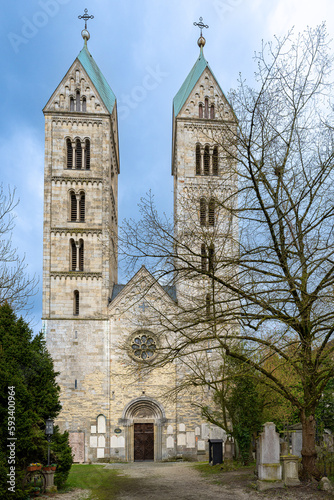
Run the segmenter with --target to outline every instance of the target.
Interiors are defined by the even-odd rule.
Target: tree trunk
[[[314,413],[308,416],[305,415],[305,411],[302,411],[300,416],[302,425],[302,441],[303,443],[301,452],[302,456],[302,480],[309,480],[313,477],[320,481],[321,476],[316,466],[316,462],[317,454],[315,446],[316,444],[316,423]]]

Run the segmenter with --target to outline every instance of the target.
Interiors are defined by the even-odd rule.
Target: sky
[[[199,29],[192,24],[202,18],[209,28],[203,33],[207,41],[204,54],[225,93],[236,87],[240,73],[252,84],[255,69],[254,52],[261,50],[261,43],[283,35],[293,27],[298,32],[326,21],[329,36],[334,38],[334,2],[330,0],[174,0],[31,0],[16,0],[2,3],[0,32],[1,44],[1,69],[0,88],[2,97],[0,119],[0,181],[6,187],[15,188],[19,203],[15,210],[16,217],[12,240],[20,255],[25,255],[28,274],[40,276],[39,290],[34,299],[30,319],[35,332],[41,330],[42,303],[43,199],[44,165],[44,118],[42,109],[83,47],[81,33],[85,23],[77,17],[84,14],[84,7],[95,17],[87,23],[90,37],[88,48],[117,97],[118,106],[121,173],[119,177],[119,223],[125,218],[137,217],[139,200],[150,190],[154,193],[159,210],[171,213],[173,200],[171,166],[172,101],[199,55],[197,43]]]

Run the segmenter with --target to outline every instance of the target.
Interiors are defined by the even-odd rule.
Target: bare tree
[[[225,232],[204,228],[199,223],[197,210],[200,194],[191,193],[190,200],[184,200],[187,216],[175,221],[159,216],[151,195],[141,202],[142,219],[137,223],[130,221],[124,225],[120,238],[124,254],[133,266],[142,260],[157,278],[176,284],[180,295],[177,315],[161,315],[159,327],[162,331],[175,333],[166,338],[165,348],[156,363],[165,363],[175,359],[188,359],[188,365],[208,349],[219,350],[253,368],[265,376],[266,383],[298,409],[303,429],[302,463],[305,477],[316,474],[315,411],[327,381],[334,376],[333,347],[334,316],[333,297],[334,273],[334,150],[332,88],[330,77],[332,64],[325,27],[323,25],[294,37],[293,33],[263,46],[257,56],[256,89],[249,88],[241,78],[239,88],[231,93],[230,102],[238,119],[238,127],[232,124],[225,135],[211,135],[222,151],[223,179],[225,186],[230,178],[232,189],[221,189],[215,198],[226,224]],[[208,248],[215,243],[215,252],[208,265],[203,264],[202,244]],[[282,369],[300,382],[298,391],[282,380]],[[280,369],[278,373],[267,360],[274,356],[279,359]],[[236,347],[242,341],[247,349],[245,354]],[[206,377],[198,376],[198,383],[205,383]],[[196,379],[196,369],[189,379]],[[237,175],[238,187],[234,181]]]
[[[7,301],[15,311],[21,311],[30,309],[30,302],[31,298],[36,292],[37,280],[35,276],[29,277],[26,272],[27,265],[24,257],[19,256],[16,248],[13,248],[11,237],[15,219],[14,210],[18,203],[15,199],[15,190],[8,189],[7,194],[2,184],[0,186],[0,305]]]

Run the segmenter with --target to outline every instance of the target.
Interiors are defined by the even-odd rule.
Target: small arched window
[[[73,314],[75,315],[79,315],[79,291],[77,290],[74,291],[73,304]]]
[[[75,241],[72,238],[70,241],[70,268],[72,271],[76,271],[77,267],[77,249]]]
[[[206,145],[204,151],[204,175],[210,175],[210,152],[209,147],[210,146]]]
[[[76,169],[81,169],[82,167],[82,148],[80,139],[78,139],[76,140],[75,157],[75,165]]]
[[[82,100],[82,112],[86,112],[86,97],[83,97]]]
[[[74,111],[74,99],[71,95],[70,100],[70,111]]]
[[[213,150],[212,167],[212,174],[214,175],[218,175],[218,148],[216,145]]]
[[[79,214],[80,222],[84,222],[85,220],[85,194],[83,191],[80,195],[79,204]]]
[[[90,141],[91,140],[87,139],[85,141],[85,167],[87,170],[90,169]]]
[[[196,175],[201,175],[201,148],[199,144],[197,144],[196,147]]]
[[[76,220],[77,222],[77,201],[76,194],[72,191],[70,194],[70,220],[75,222]]]
[[[212,104],[210,108],[210,119],[214,119],[215,117],[215,108],[213,104]]]
[[[76,92],[76,111],[79,112],[80,112],[80,92],[78,89]]]
[[[203,105],[201,102],[199,105],[199,118],[203,118]]]
[[[212,199],[210,199],[208,207],[208,222],[209,226],[214,226],[215,224],[215,201]]]
[[[207,271],[207,257],[205,245],[206,244],[202,244],[201,247],[201,270],[205,272]]]
[[[206,296],[206,315],[208,319],[211,315],[211,296],[212,295],[208,294]]]
[[[208,254],[209,272],[211,272],[212,273],[214,269],[214,246],[215,245],[211,244],[208,250]]]
[[[206,213],[207,209],[207,205],[206,200],[205,198],[201,198],[200,201],[200,222],[201,226],[206,226],[207,215]]]
[[[79,245],[79,271],[83,271],[84,269],[84,241],[81,239],[80,238]]]
[[[208,119],[209,117],[209,99],[207,98],[205,98],[205,104],[204,115],[205,119]]]
[[[66,164],[68,169],[72,169],[73,165],[73,152],[72,143],[70,139],[68,137],[66,140]]]

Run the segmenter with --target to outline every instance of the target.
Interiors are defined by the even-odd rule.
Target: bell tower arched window
[[[72,191],[70,194],[70,220],[74,222],[78,221],[77,220],[77,199],[76,194]]]
[[[82,100],[82,112],[86,112],[86,97],[83,97]]]
[[[85,169],[90,169],[90,141],[91,140],[87,139],[85,141]]]
[[[83,191],[80,195],[79,202],[79,216],[80,222],[84,222],[85,220],[85,194]]]
[[[68,169],[72,169],[73,165],[73,152],[72,143],[70,139],[68,137],[66,140],[66,165]]]
[[[205,98],[205,103],[204,114],[204,118],[207,119],[209,118],[209,99],[207,98]]]
[[[210,119],[214,119],[215,117],[215,108],[213,104],[210,107]]]
[[[212,273],[214,269],[214,246],[215,245],[211,244],[208,250],[208,256],[209,272],[211,272]]]
[[[81,238],[79,241],[79,271],[83,271],[84,269],[84,242]]]
[[[213,150],[212,165],[212,174],[214,175],[218,175],[218,148],[216,145]]]
[[[210,152],[209,147],[207,144],[204,149],[204,175],[210,175]]]
[[[201,226],[206,226],[207,214],[207,203],[205,198],[201,198],[200,201],[200,222]]]
[[[76,92],[76,111],[79,112],[80,112],[80,92],[78,89]]]
[[[70,111],[74,111],[74,99],[72,95],[70,98]]]
[[[210,199],[208,206],[208,222],[209,226],[214,226],[215,224],[215,201],[212,199]]]
[[[202,244],[201,247],[201,270],[205,272],[207,271],[207,256],[205,244]]]
[[[77,169],[81,169],[82,167],[82,148],[80,139],[77,139],[76,141],[75,154],[75,168]]]
[[[197,144],[196,147],[196,175],[201,175],[201,148],[199,144]]]
[[[199,118],[202,119],[203,117],[203,104],[201,103],[199,103]]]
[[[71,271],[76,271],[77,267],[77,247],[75,242],[72,238],[70,241],[70,267]]]

